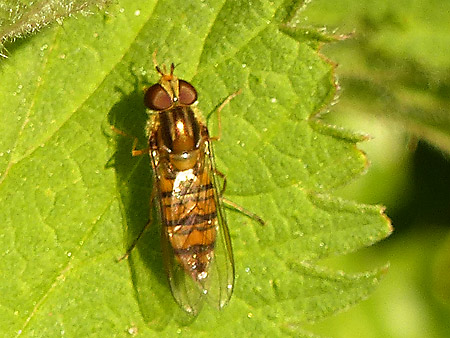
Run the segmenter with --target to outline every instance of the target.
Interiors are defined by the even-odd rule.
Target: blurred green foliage
[[[325,118],[330,121],[369,133],[372,139],[359,145],[368,154],[371,164],[367,174],[340,191],[343,196],[367,203],[378,203],[386,205],[395,230],[388,240],[354,255],[327,261],[330,266],[360,271],[369,260],[375,265],[387,260],[391,262],[390,272],[373,297],[358,307],[315,326],[316,331],[326,336],[341,337],[390,337],[413,338],[450,336],[450,137],[450,34],[450,1],[405,0],[393,2],[385,0],[365,1],[345,0],[341,1],[317,0],[310,4],[304,14],[303,20],[312,25],[326,25],[329,31],[335,29],[335,34],[348,34],[345,40],[324,47],[323,54],[338,63],[337,74],[342,89],[338,103]]]

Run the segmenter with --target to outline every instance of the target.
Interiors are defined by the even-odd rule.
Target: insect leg
[[[117,262],[119,262],[123,260],[128,258],[131,252],[135,247],[137,243],[145,231],[147,230],[150,225],[152,220],[150,218],[146,225],[143,228],[139,234],[135,239],[129,248],[124,255],[117,259]]]
[[[220,140],[222,131],[221,124],[221,112],[224,107],[235,97],[241,93],[242,91],[240,88],[239,90],[229,95],[219,106],[216,110],[217,111],[218,127],[218,135],[216,136],[210,137],[210,141],[211,140],[217,141]],[[209,117],[214,111],[207,116]]]
[[[223,177],[222,178],[224,182],[222,188],[219,193],[219,196],[223,203],[228,205],[230,207],[240,212],[258,222],[262,225],[265,225],[265,222],[261,217],[254,213],[233,202],[229,200],[224,197],[223,196],[224,191],[225,191],[227,179],[225,174],[215,169],[215,173],[221,177]]]
[[[261,225],[264,226],[265,224],[265,222],[261,217],[254,213],[231,201],[226,198],[222,197],[221,198],[222,202],[227,205],[227,206],[240,212],[250,218],[256,221]]]
[[[214,172],[221,177],[222,177],[223,181],[223,185],[220,191],[219,196],[221,198],[223,198],[223,194],[225,191],[227,182],[226,175],[218,170],[216,169],[215,168]]]
[[[150,150],[148,147],[144,149],[136,149],[137,147],[138,139],[137,137],[133,137],[127,134],[121,130],[115,127],[116,126],[111,126],[111,130],[120,135],[126,137],[131,138],[134,140],[133,143],[132,152],[131,152],[133,157],[142,155],[147,154],[151,151]]]
[[[133,250],[144,233],[148,229],[152,222],[152,215],[150,212],[150,217],[148,221],[139,234],[134,240],[124,255],[120,257],[117,261],[118,262],[128,258],[132,250]],[[156,189],[157,188],[153,187],[151,196],[150,201],[151,206],[153,203],[154,198],[156,194]]]

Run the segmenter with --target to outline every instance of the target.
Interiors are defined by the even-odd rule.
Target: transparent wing
[[[168,278],[171,291],[173,296],[182,309],[195,317],[200,311],[203,306],[205,296],[200,285],[187,273],[182,265],[177,261],[168,237],[168,233],[163,228],[162,235],[162,246],[164,262]]]
[[[164,260],[172,294],[181,307],[190,314],[196,315],[202,307],[205,299],[214,306],[220,309],[227,304],[232,294],[234,283],[234,264],[230,238],[224,213],[217,190],[218,184],[210,142],[205,140],[207,152],[202,158],[204,171],[183,187],[181,196],[174,193],[169,208],[167,198],[160,198],[160,212],[162,224],[162,247]],[[203,255],[209,259],[205,269],[205,278],[199,278],[201,261],[189,266],[185,262],[194,257]],[[196,265],[197,270],[189,268]],[[175,236],[179,236],[179,240],[174,240]]]
[[[208,143],[208,150],[209,156],[206,157],[206,164],[209,168],[208,173],[215,188],[214,190],[218,224],[217,236],[216,238],[214,259],[210,267],[209,276],[205,283],[204,287],[208,295],[208,301],[214,306],[220,309],[226,305],[229,301],[233,292],[235,269],[231,241],[223,207],[218,191],[219,187],[221,186],[216,173],[213,150],[210,140]]]

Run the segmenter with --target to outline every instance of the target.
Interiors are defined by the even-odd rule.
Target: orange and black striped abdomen
[[[187,272],[196,280],[207,278],[209,263],[212,261],[218,225],[215,189],[210,176],[210,164],[206,151],[208,147],[209,138],[206,128],[199,121],[190,107],[178,106],[158,113],[155,123],[156,127],[150,141],[150,147],[158,152],[158,162],[155,166],[157,171],[160,198],[162,223],[174,255],[183,268]]]
[[[174,179],[163,178],[160,182],[161,184],[161,205],[163,221],[174,254],[185,270],[191,274],[195,279],[201,279],[207,276],[208,267],[210,262],[213,257],[213,253],[217,232],[217,213],[214,187],[206,170],[201,173],[197,174],[189,172],[179,172]]]

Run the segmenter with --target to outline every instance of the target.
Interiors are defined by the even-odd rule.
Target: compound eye
[[[159,111],[164,110],[170,108],[173,103],[170,96],[164,89],[160,84],[153,84],[145,93],[144,100],[144,104],[149,108],[153,110]]]
[[[179,80],[179,95],[178,99],[181,104],[186,105],[190,105],[194,103],[197,99],[197,93],[194,87],[189,83],[183,80]]]

